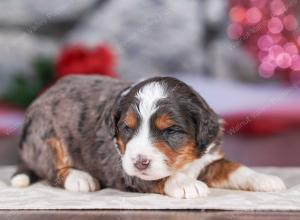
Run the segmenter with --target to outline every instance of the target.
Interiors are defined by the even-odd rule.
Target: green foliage
[[[28,107],[31,103],[39,94],[45,87],[51,83],[54,77],[54,65],[52,60],[48,58],[42,57],[37,57],[33,62],[33,74],[26,74],[21,72],[17,74],[12,80],[10,85],[7,90],[1,98],[3,101],[18,107]]]
[[[42,57],[40,57],[35,60],[34,59],[33,66],[34,72],[36,73],[37,79],[42,87],[43,88],[46,86],[53,80],[54,76],[54,64],[52,60],[48,58]]]

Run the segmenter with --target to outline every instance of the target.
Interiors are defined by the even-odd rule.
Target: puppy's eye
[[[169,128],[168,128],[164,130],[164,134],[169,135],[173,135],[179,132],[175,129],[171,127]]]
[[[123,130],[125,133],[130,133],[134,130],[133,129],[126,125],[124,125]]]

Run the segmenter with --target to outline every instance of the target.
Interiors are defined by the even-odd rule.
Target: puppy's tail
[[[38,176],[23,163],[18,166],[16,171],[11,178],[11,185],[14,187],[22,188],[23,187],[27,187],[32,184],[38,180]]]

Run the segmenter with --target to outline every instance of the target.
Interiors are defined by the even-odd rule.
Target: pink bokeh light
[[[260,76],[262,76],[264,78],[271,78],[269,77],[273,76],[275,68],[277,67],[275,66],[270,62],[266,61],[267,62],[262,62],[260,66],[259,67],[259,72]]]
[[[298,22],[295,16],[291,15],[288,15],[283,18],[283,23],[286,30],[291,31],[296,30],[298,26]]]
[[[276,45],[272,46],[269,50],[269,56],[270,58],[275,60],[279,54],[283,53],[284,51],[284,49],[279,45]]]
[[[284,1],[278,0],[274,0],[271,2],[271,6],[270,4],[272,14],[276,16],[281,15],[286,11],[286,7],[284,3],[282,2]]]
[[[292,60],[291,69],[295,71],[300,71],[300,56],[298,55],[294,55],[293,57],[292,55]]]
[[[281,32],[283,29],[283,25],[281,21],[278,17],[273,17],[269,20],[268,24],[268,28],[269,32],[274,33],[272,34],[277,34]]]
[[[297,10],[300,6],[300,2],[293,2],[286,0],[231,0],[232,4],[230,12],[230,17],[231,23],[227,30],[228,35],[231,39],[240,40],[242,45],[251,54],[255,56],[259,64],[258,70],[260,75],[265,78],[271,77],[277,72],[287,74],[287,77],[280,78],[285,79],[289,79],[289,73],[294,72],[300,80],[300,35],[298,17],[299,12]],[[248,38],[239,38],[244,35]]]
[[[287,42],[289,43],[286,43],[283,47],[286,52],[292,56],[293,55],[299,54],[298,53],[298,49],[296,45],[292,42]]]
[[[247,23],[251,24],[255,24],[259,22],[261,20],[262,16],[262,14],[260,10],[257,7],[253,7],[249,9],[246,12],[246,19]]]
[[[269,49],[273,44],[273,40],[271,36],[269,35],[264,35],[262,36],[258,39],[257,44],[260,49],[265,51],[269,50]]]
[[[292,62],[292,60],[291,55],[285,52],[281,53],[276,57],[275,62],[276,60],[276,65],[281,68],[284,69],[289,68],[291,66]]]
[[[244,7],[238,6],[234,6],[236,7],[232,7],[229,13],[229,18],[230,16],[231,21],[239,23],[243,21],[245,19],[246,11]]]

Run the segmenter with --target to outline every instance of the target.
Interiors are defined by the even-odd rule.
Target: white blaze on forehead
[[[136,97],[139,101],[139,111],[143,119],[149,118],[157,109],[156,104],[159,100],[167,97],[167,93],[164,84],[157,82],[153,82],[148,84],[141,88],[139,92],[137,93]]]
[[[167,97],[166,89],[162,83],[157,82],[153,82],[146,85],[140,89],[136,96],[139,101],[139,105],[137,109],[140,115],[141,124],[136,135],[127,143],[126,150],[123,159],[123,166],[128,175],[136,175],[143,179],[152,180],[162,178],[171,174],[166,164],[165,165],[166,156],[155,147],[153,145],[151,141],[150,128],[150,119],[157,109],[157,102],[162,99]],[[146,170],[147,176],[144,176],[135,171],[133,164],[138,155],[142,155],[146,157],[151,161],[150,167]]]

